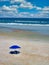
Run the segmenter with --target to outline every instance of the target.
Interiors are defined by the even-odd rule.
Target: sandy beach
[[[49,36],[47,35],[43,35],[33,32],[26,31],[20,30],[14,30],[11,32],[0,32],[0,65],[49,65]],[[20,54],[12,54],[14,55],[8,53],[12,50],[8,48],[13,45],[17,45],[21,46],[21,49],[17,49],[20,51]]]

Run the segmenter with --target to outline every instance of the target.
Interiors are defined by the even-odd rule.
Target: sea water
[[[35,32],[45,35],[49,35],[49,19],[48,18],[44,19],[43,18],[39,19],[38,18],[34,19],[30,18],[22,18],[24,19],[20,18],[19,19],[17,18],[0,18],[0,31],[9,32],[11,32],[13,28],[14,29],[19,30],[23,30]]]

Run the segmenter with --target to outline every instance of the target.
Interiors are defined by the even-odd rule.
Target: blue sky
[[[49,18],[49,0],[0,0],[0,18],[3,17],[8,17],[21,18],[21,17],[26,18],[26,17],[29,18]]]

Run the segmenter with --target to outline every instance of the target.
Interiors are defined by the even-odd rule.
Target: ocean
[[[19,30],[23,30],[35,32],[45,35],[49,35],[49,18],[0,18],[0,31],[3,31],[4,29],[4,33],[6,31],[7,32],[11,32],[13,28],[14,29]]]
[[[0,18],[0,23],[17,23],[30,24],[49,24],[49,18]]]

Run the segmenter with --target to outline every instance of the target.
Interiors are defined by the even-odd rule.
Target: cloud
[[[40,7],[33,4],[34,4],[25,0],[0,0],[0,1],[9,1],[10,2],[10,5],[8,6],[7,5],[4,5],[2,7],[0,7],[0,17],[27,17],[30,18],[31,17],[31,18],[44,18],[47,17],[48,18],[49,17],[49,6],[46,7],[46,6],[42,8],[42,7]],[[30,9],[26,12],[25,9]],[[24,9],[24,10],[21,11],[21,9]],[[17,3],[19,3],[19,5]],[[16,3],[16,4],[15,3]],[[34,9],[34,10],[33,10]],[[22,11],[23,11],[23,12]],[[24,12],[25,11],[25,12]]]
[[[17,6],[11,5],[13,6],[9,6],[3,5],[5,6],[2,6],[1,10],[4,11],[17,11]]]
[[[49,11],[43,10],[39,13],[45,13],[43,14],[47,13],[48,15]]]
[[[20,3],[24,2],[24,0],[11,0],[11,3]]]
[[[20,3],[19,9],[20,8],[27,8],[32,9],[33,7],[31,3],[26,1],[27,0],[11,0],[11,3],[14,3],[12,4],[16,3]]]
[[[48,14],[47,13],[43,14],[45,13],[37,13],[35,14],[30,14],[30,17],[33,18],[49,18]]]
[[[44,14],[49,14],[49,7],[45,7],[41,8],[42,9],[38,12]]]
[[[48,7],[44,7],[43,10],[48,10],[49,12],[49,5]]]
[[[35,10],[42,10],[42,8],[37,6],[35,6],[33,7],[37,9]]]
[[[5,5],[2,7],[2,10],[9,11],[11,10],[10,7],[9,7]]]
[[[0,2],[8,1],[10,0],[0,0]]]
[[[20,8],[27,8],[32,9],[33,7],[33,5],[29,2],[25,2],[20,4]]]
[[[15,14],[12,12],[2,12],[1,14],[0,12],[0,17],[15,17]]]
[[[4,12],[6,11],[1,11],[0,13],[0,17],[11,17],[9,18],[14,17],[14,18],[17,17],[17,12],[15,11],[16,12],[12,11],[8,11]]]
[[[43,8],[35,6],[36,9],[38,10],[49,11],[49,6],[47,7],[43,7]]]
[[[35,7],[38,12],[35,13],[37,14],[31,14],[32,17],[39,18],[49,18],[49,7],[42,7],[44,8],[40,7],[35,6]]]
[[[12,9],[12,7],[14,11],[15,10],[20,7],[17,6],[19,5],[10,5],[12,6],[8,6]]]
[[[14,5],[10,6],[3,5],[0,9],[0,17],[16,17],[17,13],[18,13],[17,6]]]
[[[6,12],[4,11],[0,11],[0,17],[12,17],[16,18],[14,17],[19,18],[48,18],[49,16],[49,14],[47,13],[40,12],[35,14],[34,13],[26,12],[22,12],[18,13],[15,11],[16,12],[10,11]]]
[[[21,12],[17,15],[20,17],[24,18],[25,17],[29,17],[30,15],[30,13],[28,12]]]
[[[19,12],[21,13],[17,14],[18,16],[16,17],[25,18],[48,18],[49,17],[47,13],[43,14],[45,13],[35,13],[37,14],[26,12]]]

